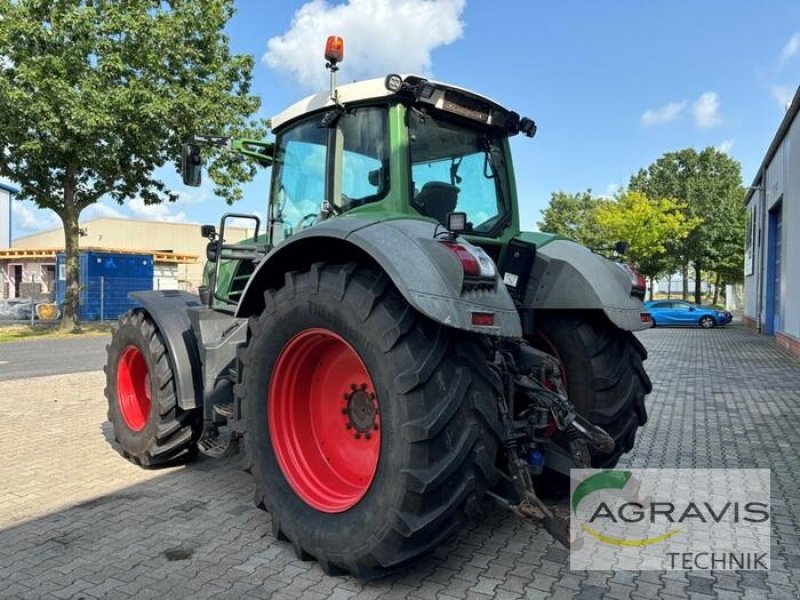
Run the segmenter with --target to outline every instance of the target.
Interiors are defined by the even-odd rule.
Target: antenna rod
[[[330,97],[334,102],[338,102],[336,90],[336,74],[338,70],[338,66],[329,62],[326,65],[330,72],[330,89],[329,93]]]

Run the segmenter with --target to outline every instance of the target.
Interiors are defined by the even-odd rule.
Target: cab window
[[[323,212],[326,190],[325,184],[328,166],[328,143],[331,135],[341,159],[337,167],[333,204],[335,214],[341,214],[353,208],[383,199],[389,191],[389,170],[387,109],[375,107],[364,107],[348,110],[337,117],[334,128],[326,125],[326,113],[320,113],[298,123],[280,133],[276,144],[271,195],[272,239],[273,245],[329,216]]]
[[[387,119],[387,112],[385,108],[365,107],[344,113],[338,123],[338,133],[342,143],[341,194],[336,205],[342,210],[346,210],[382,199],[389,191],[389,165]]]
[[[277,139],[273,171],[271,214],[273,244],[312,224],[318,216],[325,194],[325,183],[328,129],[324,128],[321,123],[322,115],[316,115],[283,132]]]

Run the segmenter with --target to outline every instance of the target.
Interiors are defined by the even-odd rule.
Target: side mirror
[[[628,244],[626,241],[618,241],[614,247],[614,253],[621,256],[627,254]]]
[[[202,159],[200,146],[193,144],[185,144],[182,146],[181,163],[181,171],[183,183],[188,186],[197,187],[201,184],[202,170]]]
[[[206,247],[206,257],[209,262],[213,263],[217,262],[218,258],[219,250],[219,241],[209,241]]]
[[[217,237],[216,228],[214,225],[201,225],[201,237],[206,238],[210,240],[214,240]]]
[[[696,310],[697,309],[693,306],[690,306],[689,309],[690,312],[695,312]]]

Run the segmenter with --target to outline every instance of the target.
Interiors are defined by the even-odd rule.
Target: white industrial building
[[[798,88],[746,196],[747,220],[745,259],[745,298],[744,323],[767,335],[773,335],[779,344],[800,355],[800,118],[800,88]]]

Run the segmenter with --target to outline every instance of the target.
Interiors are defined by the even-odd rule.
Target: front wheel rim
[[[287,342],[276,361],[268,391],[268,428],[273,449],[279,466],[290,486],[305,503],[321,512],[332,513],[344,512],[357,504],[367,492],[375,476],[379,462],[381,439],[379,405],[374,386],[365,365],[353,347],[338,334],[324,328],[313,328],[300,332]]]
[[[149,371],[146,360],[139,348],[133,345],[129,345],[123,351],[117,363],[117,399],[120,412],[126,425],[133,431],[141,431],[146,426],[151,404],[151,387]]]

